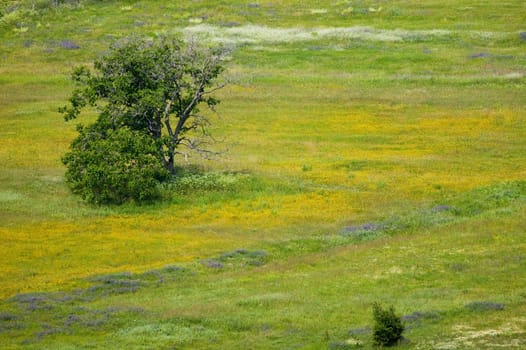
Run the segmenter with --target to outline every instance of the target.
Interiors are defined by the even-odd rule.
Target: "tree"
[[[188,155],[178,148],[183,145],[206,156],[210,151],[202,147],[207,143],[198,137],[190,137],[191,132],[197,132],[202,136],[209,136],[205,128],[210,124],[208,118],[200,113],[199,105],[204,104],[212,110],[220,102],[210,94],[224,86],[216,81],[224,69],[223,64],[227,51],[223,48],[215,48],[207,49],[197,46],[194,40],[185,45],[181,40],[166,37],[155,40],[135,37],[114,44],[109,53],[93,63],[97,74],[93,74],[85,65],[74,70],[73,79],[81,87],[74,91],[70,101],[72,106],[60,108],[67,121],[76,118],[84,107],[89,105],[101,108],[99,119],[114,130],[123,127],[147,132],[153,139],[161,141],[160,153],[168,170],[174,172],[174,159],[177,154]]]
[[[395,314],[394,306],[392,306],[388,309],[384,309],[377,303],[373,303],[373,315],[374,319],[373,330],[373,343],[378,346],[392,346],[398,343],[402,338],[402,334],[405,328],[400,317]]]
[[[85,66],[74,69],[72,76],[77,85],[69,100],[70,104],[59,109],[66,121],[77,118],[84,108],[93,107],[98,108],[99,114],[94,124],[87,128],[79,127],[80,134],[71,146],[71,152],[62,159],[68,169],[66,179],[76,192],[85,192],[79,188],[86,183],[83,179],[88,173],[89,161],[100,161],[99,167],[104,166],[108,159],[93,156],[92,152],[100,147],[120,151],[123,160],[131,157],[138,163],[141,156],[147,155],[150,162],[152,155],[172,176],[175,171],[176,156],[181,155],[187,158],[191,150],[205,157],[215,154],[207,147],[212,139],[207,130],[209,119],[199,110],[202,105],[213,111],[219,101],[210,94],[224,86],[219,80],[227,50],[223,48],[206,48],[198,46],[193,40],[187,43],[175,38],[163,37],[154,40],[142,37],[132,37],[121,41],[112,46],[107,54],[94,62],[94,72]],[[142,149],[134,142],[131,154],[123,155],[131,149],[122,146],[124,134],[145,140],[149,138]],[[113,171],[123,174],[129,169],[116,162]],[[162,178],[158,172],[154,171],[156,180]],[[89,186],[85,190],[94,191],[96,186]],[[107,182],[101,181],[97,186],[107,186]],[[150,152],[155,145],[156,152]]]

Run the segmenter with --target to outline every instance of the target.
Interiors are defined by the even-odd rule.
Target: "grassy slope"
[[[178,262],[199,274],[117,296],[95,293],[86,301],[58,302],[49,295],[28,303],[6,302],[0,318],[0,336],[5,344],[38,348],[57,346],[119,348],[125,343],[134,348],[181,346],[211,348],[273,348],[342,346],[348,329],[370,325],[370,303],[377,300],[396,305],[402,313],[429,312],[407,333],[414,347],[480,347],[493,344],[524,346],[524,317],[524,191],[511,186],[502,188],[495,184],[524,178],[526,124],[524,119],[525,79],[524,40],[519,36],[526,8],[519,0],[500,4],[477,1],[442,1],[378,3],[364,2],[329,4],[286,1],[257,5],[197,2],[143,2],[93,2],[78,8],[64,7],[11,21],[1,29],[0,104],[0,234],[4,242],[0,250],[3,279],[0,295],[6,298],[22,292],[55,291],[89,286],[86,276],[123,271],[142,272]],[[74,125],[64,123],[55,111],[65,101],[71,86],[66,77],[72,66],[90,61],[114,39],[132,32],[177,32],[207,16],[202,24],[215,25],[216,37],[230,40],[227,24],[250,24],[282,29],[270,38],[238,46],[228,71],[235,83],[221,92],[223,117],[216,122],[215,136],[226,139],[229,153],[221,162],[204,164],[211,169],[249,173],[236,176],[236,189],[186,195],[176,201],[146,207],[92,208],[72,197],[63,183],[60,159],[74,135]],[[245,269],[242,261],[216,273],[198,261],[241,248],[267,251],[267,265]],[[386,29],[375,38],[349,39],[332,36],[300,41],[285,30],[296,27],[302,33],[352,25]],[[339,235],[345,226],[381,221],[394,222],[393,236],[355,245],[355,239]],[[427,209],[442,203],[465,209],[503,194],[519,193],[479,213],[461,213],[439,225]],[[464,305],[475,300],[506,304],[505,311],[467,310]],[[401,41],[389,41],[385,36],[401,33],[396,28],[411,34]],[[65,39],[79,44],[80,50],[64,49]],[[470,190],[491,185],[486,197]],[[434,29],[449,31],[444,34],[429,34]],[[367,343],[368,335],[356,335]]]

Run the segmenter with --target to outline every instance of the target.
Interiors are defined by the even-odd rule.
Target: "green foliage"
[[[20,28],[27,22],[28,18],[32,16],[35,12],[30,9],[19,8],[16,4],[10,5],[6,3],[4,4],[0,4],[0,28],[4,27],[8,27],[15,26]]]
[[[182,154],[187,157],[186,152],[180,151],[180,145],[206,155],[210,153],[201,146],[207,144],[194,134],[207,136],[206,127],[209,123],[208,119],[199,113],[198,105],[202,103],[212,109],[219,101],[208,94],[218,88],[213,82],[223,69],[221,63],[223,51],[198,48],[194,43],[186,44],[174,38],[163,38],[153,41],[146,38],[132,37],[119,42],[113,46],[108,54],[94,63],[95,73],[85,66],[74,69],[72,78],[79,85],[70,98],[70,105],[60,108],[66,120],[75,119],[86,106],[95,106],[102,110],[92,128],[80,129],[81,135],[72,145],[72,152],[64,158],[64,163],[68,166],[67,179],[74,191],[89,201],[99,203],[121,203],[129,199],[140,201],[159,197],[158,182],[166,177],[166,172],[161,170],[162,165],[171,173],[175,173],[175,154]],[[140,142],[133,140],[135,135]]]
[[[522,201],[526,200],[526,181],[522,180],[517,181],[500,183],[495,185],[476,189],[468,193],[455,202],[454,201],[456,215],[468,216],[478,215],[486,211],[498,209],[507,206],[514,201]]]
[[[17,0],[9,0],[0,2],[0,28],[16,26],[19,32],[23,25],[27,25],[41,18],[45,14],[51,10],[55,10],[61,6],[68,6],[73,7],[80,6],[82,0]]]
[[[373,328],[373,343],[378,346],[392,346],[398,343],[402,338],[402,334],[405,328],[400,317],[395,314],[394,306],[392,306],[388,309],[384,309],[377,303],[373,303],[373,310],[374,323]]]
[[[207,143],[208,134],[207,127],[210,123],[207,117],[200,112],[199,105],[203,104],[212,110],[220,101],[209,94],[223,86],[215,81],[224,69],[222,64],[226,50],[219,48],[208,49],[200,47],[193,42],[187,44],[175,38],[164,37],[154,40],[144,37],[131,37],[118,42],[112,46],[109,53],[94,63],[95,73],[86,67],[77,67],[73,73],[73,79],[79,86],[73,93],[70,99],[70,105],[60,109],[67,121],[76,118],[86,106],[96,106],[102,110],[98,120],[114,130],[124,126],[143,132],[160,143],[159,153],[167,169],[173,174],[175,170],[175,155],[182,155],[186,158],[189,154],[180,150],[181,146],[205,156],[212,152],[203,148]]]
[[[94,203],[114,203],[118,204],[131,199],[137,201],[153,200],[160,197],[160,182],[168,177],[168,173],[160,161],[158,155],[158,148],[153,140],[148,136],[126,128],[115,130],[110,129],[103,131],[97,130],[98,124],[88,127],[79,127],[79,135],[72,143],[70,152],[63,157],[63,162],[67,166],[66,179],[73,191],[88,201]]]

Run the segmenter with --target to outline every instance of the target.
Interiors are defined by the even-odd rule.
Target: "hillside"
[[[0,287],[0,344],[2,349],[324,349],[371,348],[372,303],[394,306],[407,325],[401,349],[520,349],[526,347],[526,57],[526,6],[523,1],[382,1],[150,1],[43,0],[1,2],[0,11],[0,262],[3,283]],[[150,36],[175,35],[213,45],[223,44],[233,50],[224,76],[230,83],[216,95],[221,101],[211,131],[223,156],[210,162],[196,156],[179,162],[183,169],[173,193],[163,201],[146,205],[90,206],[69,192],[61,159],[76,134],[76,122],[65,122],[57,109],[66,103],[74,87],[69,77],[74,66],[90,64],[120,38],[137,34]],[[88,124],[97,113],[92,109],[77,121]]]

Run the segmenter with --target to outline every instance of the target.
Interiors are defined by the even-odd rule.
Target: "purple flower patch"
[[[74,42],[70,40],[64,40],[60,42],[60,47],[61,47],[68,50],[80,49],[80,46]]]
[[[203,263],[206,267],[216,269],[221,269],[224,267],[223,264],[217,261],[213,260],[205,260]]]
[[[491,57],[491,54],[486,53],[482,52],[478,53],[475,53],[470,55],[469,58],[473,59],[480,58],[484,58]]]
[[[368,223],[361,225],[349,226],[344,228],[345,232],[350,232],[369,231],[375,231],[379,230],[383,228],[383,225],[376,223]]]
[[[433,213],[434,212],[438,212],[449,211],[453,209],[451,206],[445,205],[437,205],[431,209]]]

